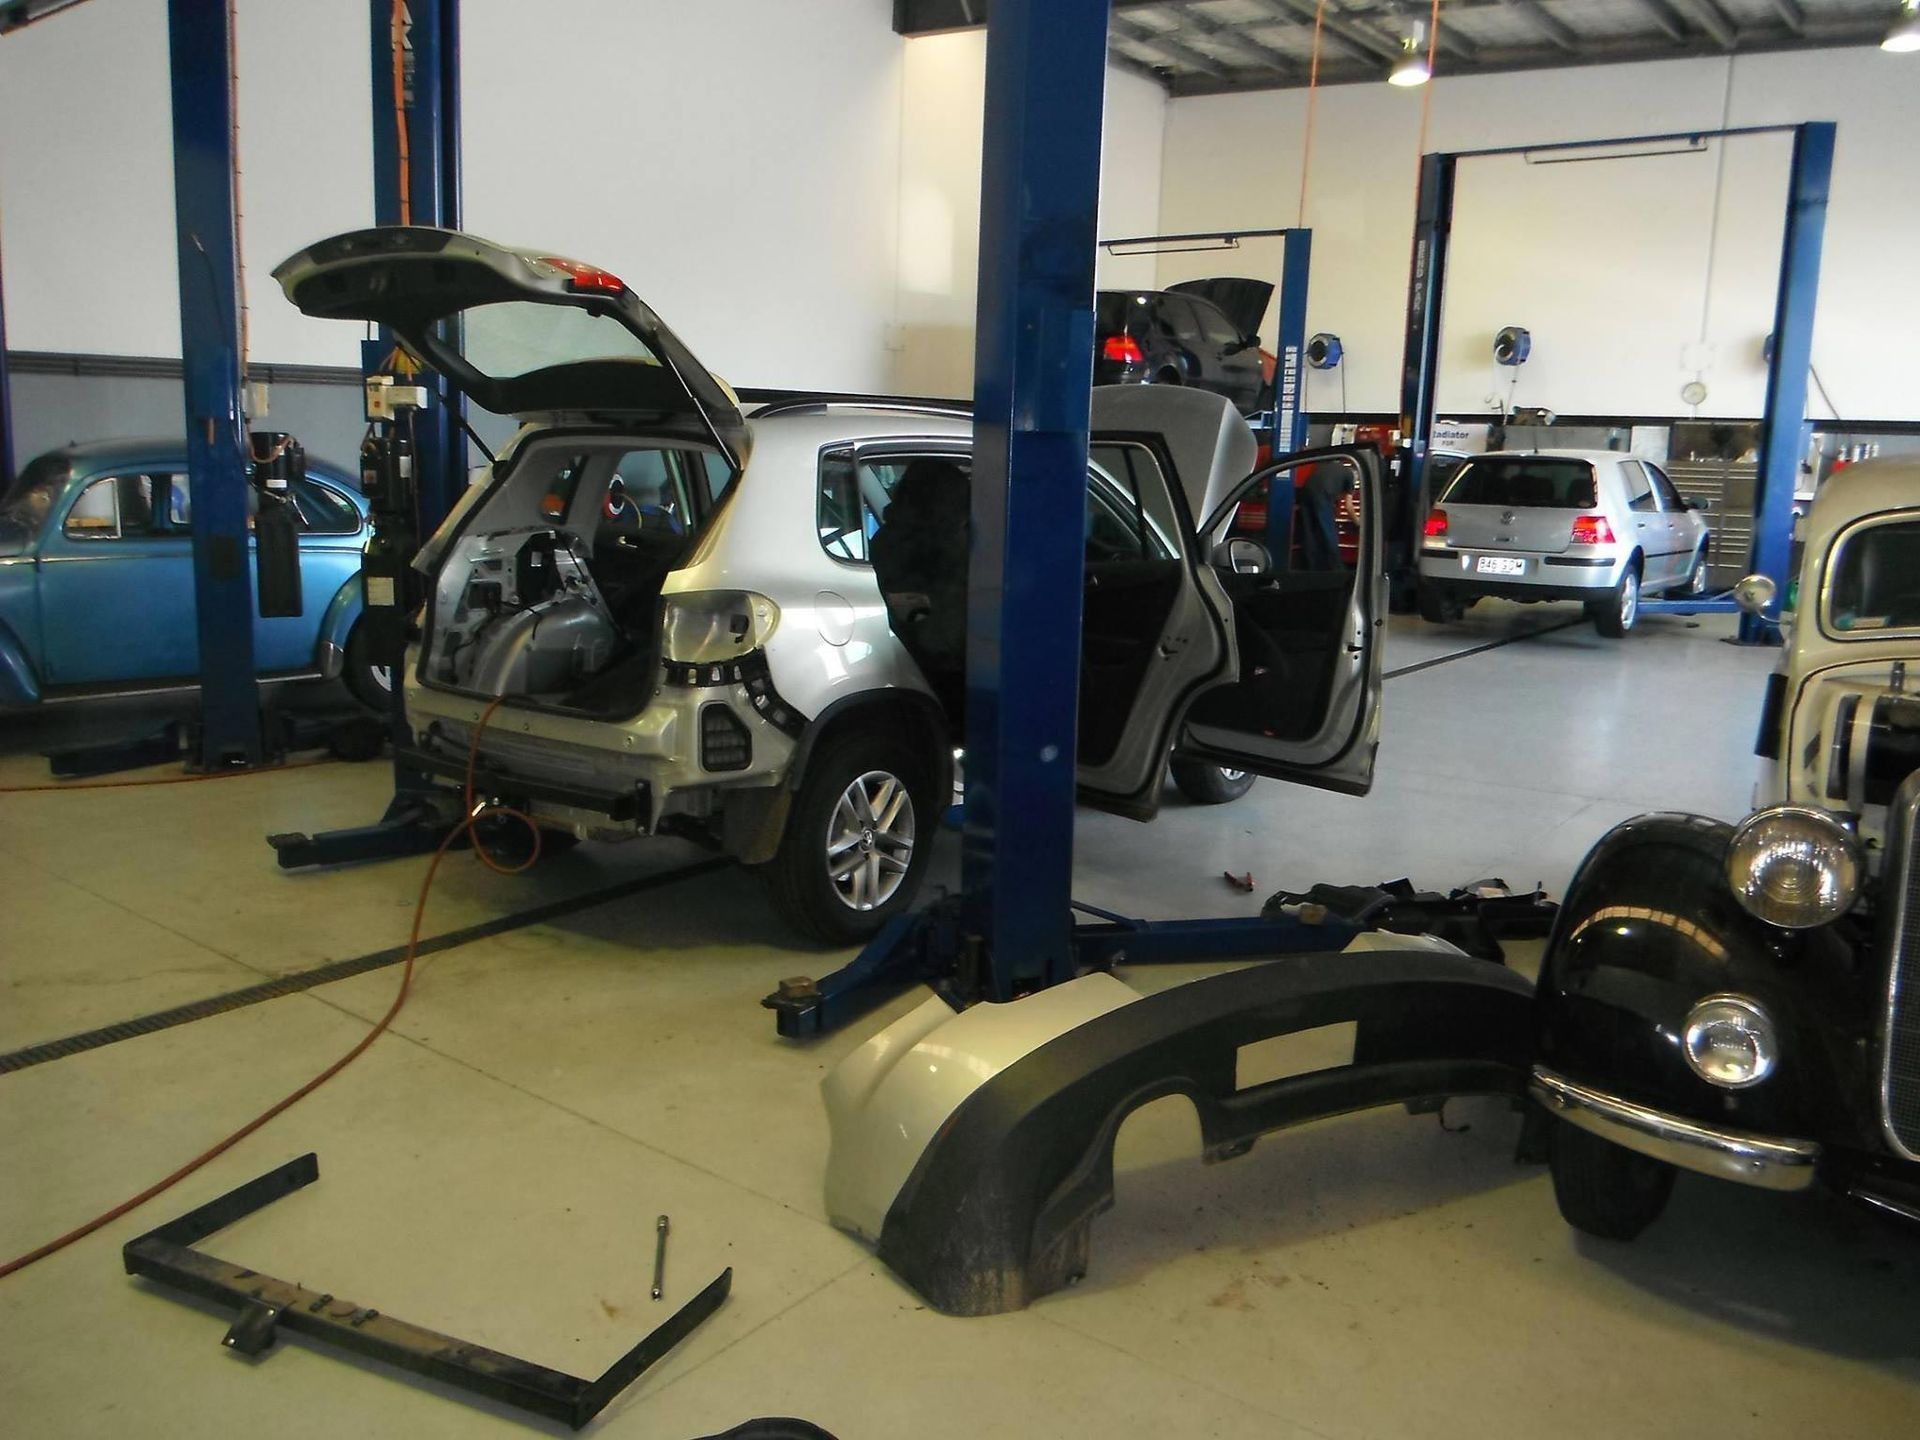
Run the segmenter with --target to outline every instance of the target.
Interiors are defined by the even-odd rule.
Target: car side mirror
[[[1709,498],[1694,496],[1684,496],[1682,501],[1687,511],[1710,511],[1713,507],[1713,501]]]
[[[1777,586],[1771,578],[1763,574],[1752,574],[1743,578],[1733,587],[1732,596],[1739,609],[1749,615],[1763,615],[1772,604],[1777,593]]]
[[[1272,565],[1271,557],[1264,544],[1245,537],[1233,537],[1215,549],[1213,559],[1215,566],[1238,575],[1263,576],[1271,572]]]

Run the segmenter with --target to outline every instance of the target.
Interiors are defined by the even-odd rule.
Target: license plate
[[[1478,558],[1476,566],[1477,573],[1503,575],[1524,575],[1526,568],[1526,561],[1521,558],[1515,558],[1492,556],[1483,556]]]

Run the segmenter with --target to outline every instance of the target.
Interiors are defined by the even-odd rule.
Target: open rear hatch
[[[420,553],[430,576],[426,632],[418,678],[430,686],[586,715],[623,717],[638,713],[655,687],[661,595],[668,574],[683,563],[746,461],[750,438],[735,396],[619,277],[583,262],[429,227],[379,227],[323,239],[283,262],[273,273],[290,300],[306,314],[387,326],[413,354],[486,409],[533,423]]]
[[[317,242],[281,263],[272,273],[290,300],[307,315],[376,323],[391,328],[414,354],[453,381],[472,400],[492,412],[524,418],[545,415],[613,416],[646,424],[650,431],[714,444],[738,470],[744,463],[748,433],[734,397],[642,300],[615,275],[580,261],[502,245],[460,232],[423,227],[391,226],[351,232]]]

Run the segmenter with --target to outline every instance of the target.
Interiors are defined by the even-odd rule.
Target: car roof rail
[[[819,412],[835,407],[889,410],[972,419],[972,407],[969,402],[947,398],[861,394],[863,393],[760,388],[743,388],[736,392],[741,403],[755,406],[750,417],[758,419],[781,414]]]

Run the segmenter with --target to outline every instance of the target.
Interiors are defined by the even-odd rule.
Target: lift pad
[[[239,1353],[256,1356],[269,1347],[281,1327],[578,1429],[717,1310],[730,1292],[731,1267],[596,1379],[586,1380],[387,1316],[373,1309],[211,1257],[191,1248],[194,1243],[318,1179],[317,1155],[308,1153],[126,1244],[122,1253],[126,1271],[235,1309],[236,1317],[222,1343]]]
[[[1128,1113],[1165,1095],[1186,1095],[1198,1111],[1205,1160],[1243,1155],[1261,1133],[1363,1109],[1473,1094],[1524,1096],[1531,1062],[1532,984],[1504,967],[1440,945],[1380,935],[1345,953],[1296,955],[1142,996],[1108,974],[1089,975],[1006,1004],[982,1004],[955,1014],[938,997],[879,1034],[829,1075],[824,1087],[832,1128],[826,1203],[833,1222],[875,1243],[881,1258],[936,1309],[956,1316],[1013,1311],[1086,1275],[1093,1218],[1113,1204],[1113,1142]],[[1235,1069],[1242,1046],[1347,1021],[1357,1029],[1350,1063],[1238,1089]]]

